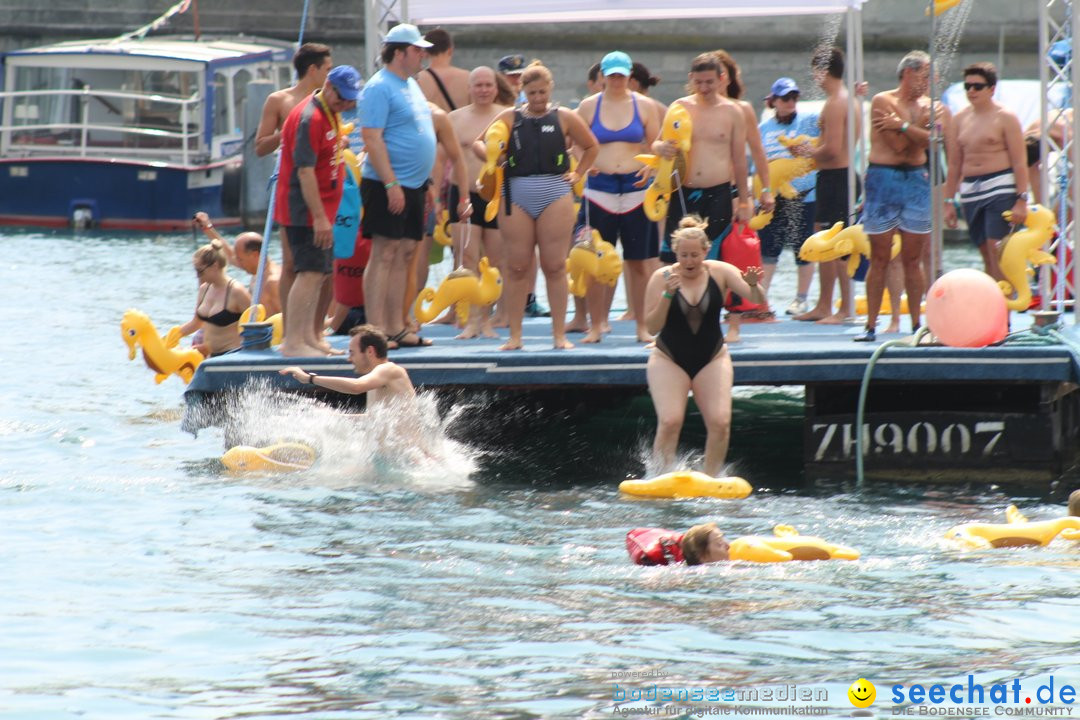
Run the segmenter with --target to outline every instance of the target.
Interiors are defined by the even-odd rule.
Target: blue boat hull
[[[99,159],[27,158],[0,160],[0,224],[63,227],[68,226],[76,209],[81,207],[89,209],[94,226],[107,229],[176,230],[189,228],[193,213],[206,211],[217,224],[239,224],[237,207],[223,208],[223,179],[226,173],[226,163],[189,167]]]

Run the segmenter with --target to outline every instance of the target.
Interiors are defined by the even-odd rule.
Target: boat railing
[[[198,152],[202,118],[198,111],[200,100],[197,92],[188,98],[117,90],[96,90],[85,87],[76,89],[27,90],[0,92],[0,106],[5,108],[0,120],[0,130],[0,154],[7,157],[24,153],[27,157],[43,153],[87,157],[130,155],[174,157],[186,166]],[[43,101],[50,98],[73,99],[68,102],[79,102],[78,122],[41,122],[40,118]],[[121,116],[117,123],[91,121],[91,100],[99,102],[112,114]],[[156,115],[144,111],[152,105],[164,109],[164,113]],[[74,113],[66,107],[60,111],[74,121]],[[101,136],[116,138],[102,141]]]

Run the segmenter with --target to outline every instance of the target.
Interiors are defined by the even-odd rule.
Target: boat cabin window
[[[198,148],[198,130],[201,125],[197,99],[200,78],[196,72],[132,70],[90,68],[16,67],[12,90],[33,92],[10,98],[11,108],[10,124],[14,126],[10,140],[12,146],[54,146],[54,150],[81,146],[84,140],[88,148],[177,151],[182,148],[186,130],[189,151]]]

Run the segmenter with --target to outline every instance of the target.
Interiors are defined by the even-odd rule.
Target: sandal
[[[433,344],[431,340],[424,338],[407,328],[397,334],[388,338],[388,349],[408,348],[419,347],[427,347]],[[415,340],[410,342],[405,339],[410,334],[415,335]]]

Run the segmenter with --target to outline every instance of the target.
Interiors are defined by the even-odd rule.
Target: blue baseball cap
[[[338,65],[331,70],[327,77],[328,80],[342,100],[349,101],[355,101],[360,93],[362,82],[360,74],[354,67],[347,65]]]
[[[404,23],[395,26],[388,31],[383,40],[384,43],[394,43],[407,44],[422,48],[429,48],[433,46],[432,43],[424,39],[416,26],[411,24]]]
[[[794,92],[801,94],[799,89],[795,80],[789,77],[781,77],[772,84],[769,97],[777,98],[782,97]]]
[[[623,75],[629,77],[631,74],[633,64],[629,55],[621,51],[613,51],[604,56],[601,62],[601,71],[604,76],[615,74]]]
[[[499,72],[505,75],[512,74],[519,74],[524,72],[526,65],[524,56],[517,54],[504,56],[499,59],[497,67]]]

